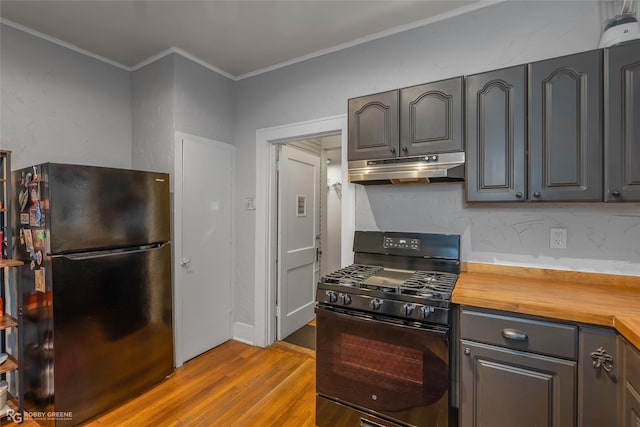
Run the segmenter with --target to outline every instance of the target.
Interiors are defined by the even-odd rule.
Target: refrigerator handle
[[[109,256],[119,255],[125,253],[129,254],[132,253],[142,252],[157,249],[161,249],[169,243],[165,242],[163,243],[151,244],[134,247],[108,250],[85,252],[81,253],[65,254],[58,256],[72,260],[84,260],[104,257]]]

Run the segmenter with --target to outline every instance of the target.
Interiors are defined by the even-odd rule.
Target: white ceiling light
[[[601,37],[599,47],[602,48],[612,46],[632,40],[640,39],[640,24],[636,16],[635,10],[633,7],[633,0],[624,0],[621,13],[610,19],[605,24],[605,29]]]

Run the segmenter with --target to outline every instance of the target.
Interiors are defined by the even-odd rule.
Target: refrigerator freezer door
[[[48,201],[44,203],[49,231],[50,254],[58,254],[109,248],[127,247],[169,241],[170,237],[170,183],[168,174],[98,167],[58,164],[50,163],[43,166],[43,177],[45,189],[43,198],[48,196]]]
[[[107,252],[47,257],[44,263],[48,298],[39,298],[47,302],[45,309],[34,306],[34,311],[25,310],[26,342],[27,349],[42,349],[42,354],[33,353],[34,359],[26,361],[27,395],[37,398],[26,402],[29,411],[69,411],[73,413],[73,420],[57,420],[56,426],[74,425],[94,416],[142,392],[171,374],[174,368],[171,269],[171,248],[169,243],[152,248],[120,252]],[[53,371],[54,381],[40,381]],[[54,402],[55,409],[42,405],[45,401]],[[29,293],[40,295],[32,286]],[[49,311],[52,306],[52,315],[38,315]],[[45,373],[34,370],[43,369]]]

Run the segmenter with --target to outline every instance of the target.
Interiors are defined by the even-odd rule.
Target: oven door
[[[316,310],[317,316],[316,337],[317,387],[318,399],[335,401],[335,411],[344,406],[404,425],[436,427],[448,426],[449,396],[449,354],[448,327],[416,327],[353,312],[342,312],[319,305]],[[335,426],[335,420],[341,417],[318,407],[315,421],[318,426]],[[344,425],[388,425],[380,423],[363,423],[364,417],[359,424],[339,424]]]

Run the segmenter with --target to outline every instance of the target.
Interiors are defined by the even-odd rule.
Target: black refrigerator
[[[62,426],[78,424],[146,390],[172,373],[174,369],[172,302],[172,255],[170,241],[170,186],[168,174],[89,166],[45,163],[13,172],[17,202],[14,240],[16,256],[29,264],[23,270],[21,285],[23,322],[20,333],[23,343],[20,364],[25,408],[40,424]]]

